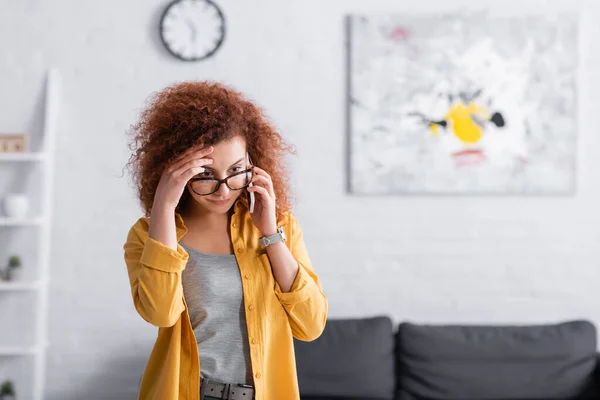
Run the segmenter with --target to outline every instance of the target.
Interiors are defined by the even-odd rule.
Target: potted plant
[[[13,382],[9,380],[6,380],[0,387],[0,400],[16,400]]]
[[[16,268],[18,268],[22,266],[20,257],[15,255],[16,256],[11,256],[9,259],[9,263],[6,270],[5,275],[6,280],[13,280]]]

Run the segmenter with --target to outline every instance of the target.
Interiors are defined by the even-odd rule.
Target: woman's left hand
[[[255,192],[255,203],[254,212],[251,214],[254,225],[258,228],[262,236],[274,235],[277,231],[276,210],[276,199],[271,178],[269,174],[261,168],[254,166],[254,173],[252,181],[253,186],[247,188],[248,192]]]

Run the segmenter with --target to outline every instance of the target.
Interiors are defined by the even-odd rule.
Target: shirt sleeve
[[[185,309],[183,298],[183,290],[181,278],[181,274],[187,265],[188,255],[179,244],[176,251],[149,237],[145,228],[146,221],[139,220],[130,230],[124,247],[124,259],[127,266],[134,306],[142,318],[153,325],[159,327],[173,326],[178,320]]]
[[[298,272],[289,292],[283,292],[277,282],[275,282],[275,294],[287,312],[294,337],[304,341],[312,341],[319,337],[324,329],[326,322],[328,310],[328,300],[324,293],[318,276],[313,269],[303,237],[303,233],[296,218],[290,214],[290,235],[288,247],[298,265]]]

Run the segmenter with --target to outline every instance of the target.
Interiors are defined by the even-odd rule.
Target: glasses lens
[[[204,180],[199,180],[193,181],[191,185],[194,192],[198,194],[203,195],[212,193],[216,189],[218,182],[219,181],[211,179],[208,179]]]
[[[252,177],[252,172],[250,171],[246,171],[246,172],[236,175],[232,176],[227,180],[228,184],[231,189],[241,189],[247,186],[250,181],[251,181]]]

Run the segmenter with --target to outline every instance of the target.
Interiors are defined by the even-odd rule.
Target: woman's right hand
[[[164,210],[174,211],[176,208],[189,180],[196,175],[205,171],[204,166],[212,163],[212,159],[204,158],[209,154],[213,152],[213,147],[209,146],[200,149],[194,148],[187,151],[164,170],[156,190],[153,207],[157,206]]]

